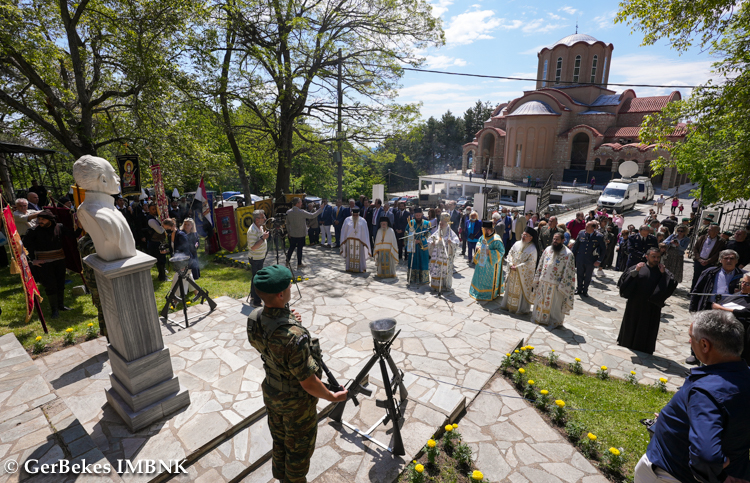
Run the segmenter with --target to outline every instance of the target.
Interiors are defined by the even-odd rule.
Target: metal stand
[[[348,391],[348,397],[346,401],[337,404],[328,416],[333,420],[339,422],[351,429],[364,438],[374,443],[393,454],[400,456],[405,454],[399,423],[402,417],[401,404],[408,398],[408,393],[403,381],[403,372],[398,369],[390,354],[390,347],[400,332],[400,329],[388,342],[374,341],[374,353],[372,357],[356,377],[347,387]],[[361,385],[376,362],[379,363],[386,396],[384,401],[376,400],[376,406],[386,408],[387,412],[379,421],[366,431],[362,431],[350,423],[342,420],[343,414],[347,401],[351,398],[356,407],[359,403],[356,398],[358,393],[369,395],[373,394],[371,390]],[[369,435],[381,424],[387,424],[393,422],[393,445],[392,448]],[[399,404],[395,402],[394,392],[397,385],[399,390]],[[388,366],[393,374],[393,378],[389,377]]]
[[[196,298],[200,298],[200,305],[205,301],[208,301],[211,313],[215,309],[217,305],[210,297],[207,291],[198,286],[193,279],[187,276],[187,271],[190,270],[190,266],[177,270],[178,279],[170,292],[166,297],[166,302],[159,315],[166,320],[181,327],[188,328],[190,319],[198,318],[203,316],[203,314],[189,317],[187,313],[187,297],[184,288],[183,282],[187,282],[191,286],[199,292]],[[172,305],[172,300],[177,300],[178,303],[182,303],[184,319],[185,323],[184,327],[177,321],[169,318],[169,310]],[[179,290],[179,297],[176,295]]]

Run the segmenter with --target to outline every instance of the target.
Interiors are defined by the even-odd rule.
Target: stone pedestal
[[[180,387],[178,378],[174,376],[168,349],[164,347],[150,270],[156,259],[139,251],[134,257],[112,261],[104,261],[95,254],[85,257],[84,262],[95,270],[98,290],[109,336],[108,352],[112,370],[110,377],[112,387],[106,391],[107,400],[133,431],[137,431],[164,417],[169,415],[190,404],[189,391]]]

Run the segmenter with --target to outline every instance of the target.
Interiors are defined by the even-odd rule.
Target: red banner
[[[18,265],[26,298],[27,308],[26,323],[30,320],[34,307],[34,297],[37,296],[41,302],[41,296],[31,272],[31,270],[19,235],[15,223],[10,206],[6,206],[2,212],[6,234],[13,258]]]
[[[228,207],[215,208],[214,212],[216,219],[215,231],[217,231],[219,240],[221,247],[230,252],[235,250],[238,243],[238,236],[233,206],[226,206]]]
[[[152,174],[156,203],[158,207],[159,217],[160,221],[163,221],[169,217],[169,204],[166,195],[162,177],[160,165],[158,164],[150,166]]]

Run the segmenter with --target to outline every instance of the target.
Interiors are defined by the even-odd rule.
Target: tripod
[[[400,333],[400,329],[391,339],[385,342],[374,339],[374,353],[372,357],[355,378],[348,386],[348,393],[347,400],[336,405],[328,416],[333,420],[341,423],[354,431],[358,434],[395,455],[404,455],[405,451],[399,426],[399,422],[402,416],[401,405],[408,398],[408,393],[403,381],[403,372],[398,369],[390,354],[390,347]],[[386,413],[379,421],[366,431],[361,431],[350,423],[342,420],[346,403],[350,398],[356,407],[359,404],[356,397],[359,392],[370,396],[373,392],[361,385],[376,362],[380,365],[382,379],[386,395],[385,401],[376,401],[376,406],[386,408]],[[394,443],[392,447],[376,440],[370,435],[380,424],[388,424],[389,420],[393,422],[393,439]],[[394,392],[397,386],[399,390],[399,405],[396,404]],[[393,374],[393,379],[389,377],[388,366]]]
[[[166,302],[159,315],[170,322],[180,325],[176,320],[169,319],[169,310],[173,300],[177,300],[182,306],[185,324],[184,328],[188,328],[189,322],[189,318],[187,312],[187,298],[184,287],[184,282],[186,282],[198,292],[197,298],[200,298],[200,304],[207,300],[211,311],[215,309],[217,305],[210,297],[207,291],[198,286],[192,278],[188,276],[189,265],[177,270],[178,279],[172,288],[170,292],[166,297]],[[176,295],[179,290],[179,297]]]

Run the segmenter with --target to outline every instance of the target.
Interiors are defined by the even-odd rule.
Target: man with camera
[[[305,267],[302,261],[302,252],[305,242],[307,227],[305,220],[315,218],[323,211],[322,205],[316,212],[312,213],[302,210],[302,200],[298,197],[294,197],[292,201],[293,206],[286,214],[286,228],[289,236],[290,246],[286,256],[286,265],[290,266],[292,254],[296,248],[297,254],[297,268]]]
[[[269,236],[269,232],[264,227],[266,218],[264,210],[260,209],[253,212],[253,223],[247,231],[248,257],[248,261],[251,267],[251,277],[255,276],[263,267],[267,252],[267,240]],[[261,306],[261,300],[257,293],[255,283],[251,285],[251,297],[253,306],[257,307]]]

